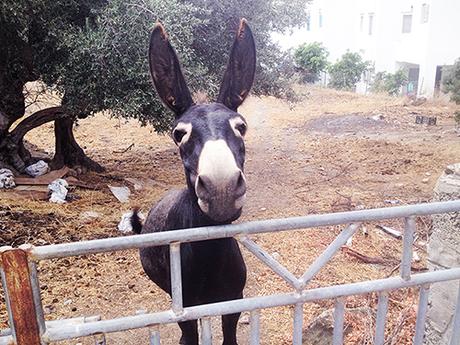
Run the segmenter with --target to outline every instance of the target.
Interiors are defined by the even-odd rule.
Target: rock
[[[460,163],[456,163],[458,164],[453,164],[446,167],[445,172],[445,174],[449,174],[447,175],[453,174],[460,175]]]
[[[11,170],[4,168],[2,169],[0,169],[0,189],[7,189],[14,188],[16,185],[14,179],[14,175]]]
[[[302,345],[330,345],[333,343],[334,313],[334,309],[330,309],[324,311],[311,322],[303,331],[303,338]],[[362,324],[371,323],[372,317],[374,311],[367,307],[362,308],[348,309],[344,310],[347,315],[353,315],[354,317],[358,317],[364,322]],[[344,337],[351,332],[353,328],[351,324],[344,324]]]
[[[133,213],[131,210],[130,212],[124,213],[121,218],[121,220],[118,225],[117,228],[119,232],[126,233],[130,232],[133,230],[131,224],[131,219],[133,215]],[[139,217],[142,221],[145,220],[145,216],[140,212],[138,214]]]
[[[375,121],[380,121],[384,119],[384,115],[380,114],[378,114],[371,117],[371,119]]]
[[[428,243],[428,267],[430,271],[442,270],[448,267],[460,267],[460,250],[459,246],[460,240],[460,213],[447,213],[432,216],[433,222],[433,230]],[[425,345],[446,345],[450,343],[450,336],[452,332],[452,321],[459,289],[459,285],[458,281],[448,281],[441,284],[433,284],[430,290],[429,297],[429,304],[427,314],[426,340]],[[434,190],[434,201],[443,201],[460,199],[460,163],[448,166],[443,175],[438,180]]]
[[[312,321],[303,332],[303,340],[302,344],[307,345],[328,345],[332,344],[333,334],[333,309],[331,309],[323,312]]]
[[[68,300],[65,300],[63,304],[66,305],[68,305],[72,303],[73,301],[70,299],[66,299]]]
[[[240,318],[239,321],[240,325],[241,324],[249,325],[250,323],[250,317],[249,313],[243,313]]]
[[[57,179],[49,184],[47,189],[51,192],[51,196],[49,200],[51,202],[61,204],[66,203],[66,198],[68,191],[67,189],[68,185],[67,181],[63,179]]]
[[[45,161],[41,160],[36,163],[26,167],[25,172],[29,175],[33,177],[41,176],[49,172],[50,170],[49,166]]]
[[[422,183],[428,183],[429,181],[429,179],[428,178],[424,178],[423,180],[422,178]]]
[[[131,193],[128,187],[117,187],[108,185],[109,188],[112,193],[121,203],[125,203],[129,201],[129,197]]]
[[[84,211],[86,212],[82,212],[79,217],[80,220],[85,223],[89,223],[98,218],[101,216],[100,213],[93,211]]]

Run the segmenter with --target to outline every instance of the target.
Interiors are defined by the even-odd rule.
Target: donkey
[[[150,37],[149,57],[150,71],[156,89],[163,102],[174,112],[176,117],[171,136],[179,149],[184,168],[187,185],[186,189],[169,192],[149,213],[143,226],[135,211],[131,220],[135,233],[148,233],[213,225],[228,224],[240,217],[246,194],[246,182],[244,172],[245,151],[244,138],[247,127],[246,120],[236,111],[247,96],[253,83],[256,63],[254,38],[246,20],[241,19],[216,103],[194,104],[179,65],[178,59],[161,24],[156,25]],[[218,239],[181,244],[181,264],[183,288],[183,306],[191,306],[243,298],[242,292],[246,281],[246,267],[237,242],[232,238]],[[168,246],[141,248],[140,253],[141,263],[148,277],[171,296],[171,285]],[[223,345],[237,345],[236,330],[240,313],[222,316]],[[183,333],[179,344],[190,345],[198,344],[197,320],[178,323]]]

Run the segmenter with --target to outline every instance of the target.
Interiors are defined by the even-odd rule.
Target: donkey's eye
[[[176,143],[176,144],[180,144],[183,138],[187,133],[187,131],[180,129],[175,129],[173,132],[173,138]]]
[[[241,135],[242,136],[246,135],[247,127],[244,123],[240,123],[236,125],[235,128]]]
[[[177,145],[180,145],[184,143],[188,140],[190,136],[192,131],[192,127],[191,123],[189,123],[179,122],[173,131],[172,134],[173,139]]]

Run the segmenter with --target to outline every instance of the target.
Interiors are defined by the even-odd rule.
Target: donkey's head
[[[240,216],[246,195],[246,186],[244,172],[245,149],[244,138],[247,127],[245,119],[236,111],[247,96],[252,85],[254,77],[256,60],[254,39],[245,19],[241,19],[216,103],[195,105],[181,71],[178,59],[161,24],[157,24],[151,35],[149,51],[150,70],[154,84],[161,99],[177,116],[172,132],[172,136],[179,149],[184,166],[189,190],[196,196],[199,207],[207,216],[217,222],[227,222],[235,220]]]

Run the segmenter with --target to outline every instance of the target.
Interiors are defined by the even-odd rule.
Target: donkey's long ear
[[[157,22],[150,36],[149,57],[150,72],[156,89],[160,97],[167,106],[176,114],[176,118],[180,117],[193,103],[192,97],[184,79],[177,56],[168,39],[167,34],[163,26]]]
[[[230,58],[227,67],[220,89],[217,101],[222,104],[235,111],[241,105],[248,94],[253,83],[256,66],[256,53],[254,39],[251,31],[245,19],[241,19],[234,43],[230,54]]]

